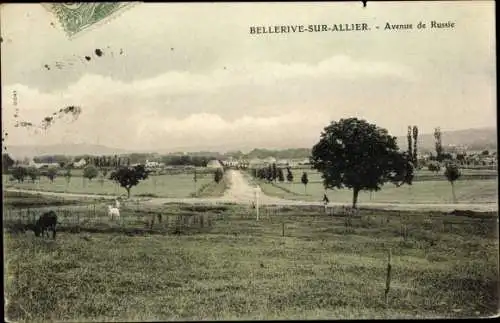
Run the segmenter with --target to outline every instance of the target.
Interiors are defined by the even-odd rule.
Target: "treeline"
[[[254,178],[265,180],[269,182],[274,182],[278,181],[283,183],[285,180],[289,182],[293,182],[294,177],[290,167],[286,167],[286,178],[283,168],[277,167],[275,163],[266,167],[258,168],[251,169],[251,173]]]

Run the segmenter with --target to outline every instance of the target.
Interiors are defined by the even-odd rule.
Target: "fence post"
[[[285,234],[285,225],[283,217],[282,218],[282,235],[284,238]]]
[[[80,232],[80,212],[76,212],[77,214],[77,231]]]
[[[388,255],[388,260],[387,269],[386,280],[385,299],[385,303],[387,307],[388,301],[388,294],[390,289],[391,277],[391,248],[389,248]]]

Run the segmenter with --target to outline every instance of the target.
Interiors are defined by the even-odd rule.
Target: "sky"
[[[386,129],[394,136],[406,135],[407,125],[418,125],[421,133],[430,133],[438,125],[443,131],[496,126],[495,40],[494,1],[419,2],[368,2],[366,9],[358,2],[326,3],[137,3],[69,39],[54,15],[39,4],[4,4],[0,7],[2,104],[2,128],[9,133],[6,145],[96,144],[128,150],[220,150],[311,147],[317,142],[324,127],[342,118],[359,117]],[[362,32],[301,33],[253,35],[249,33],[250,26],[339,24],[367,23],[373,30]],[[83,111],[77,120],[58,120],[47,131],[39,132],[14,126],[16,106],[20,119],[39,123],[44,117],[68,105],[80,106]],[[454,21],[456,28],[416,30],[419,20],[429,25],[432,20],[441,22]],[[414,30],[383,30],[387,21],[391,24],[413,24]],[[17,107],[13,102],[13,91],[17,94]],[[102,56],[96,56],[95,49],[102,49]]]

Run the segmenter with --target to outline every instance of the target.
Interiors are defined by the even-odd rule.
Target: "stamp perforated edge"
[[[51,8],[52,3],[40,3],[46,10],[51,15],[51,20],[55,20],[59,30],[63,32],[69,40],[73,40],[77,38],[81,37],[91,32],[97,28],[102,27],[102,25],[107,24],[116,19],[120,15],[121,15],[126,11],[134,7],[139,4],[144,3],[141,1],[137,1],[135,2],[121,2],[122,6],[118,9],[109,15],[102,19],[84,28],[73,34],[69,34],[66,30],[57,16]]]

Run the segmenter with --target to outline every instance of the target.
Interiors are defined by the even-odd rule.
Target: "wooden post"
[[[386,278],[386,282],[385,297],[385,303],[387,307],[388,301],[388,294],[390,289],[391,277],[391,250],[389,247],[388,256],[388,261]]]
[[[283,217],[282,218],[282,235],[284,238],[285,234],[285,225]]]
[[[259,188],[256,188],[255,193],[255,199],[256,203],[255,201],[256,209],[256,219],[258,222],[259,218]]]

